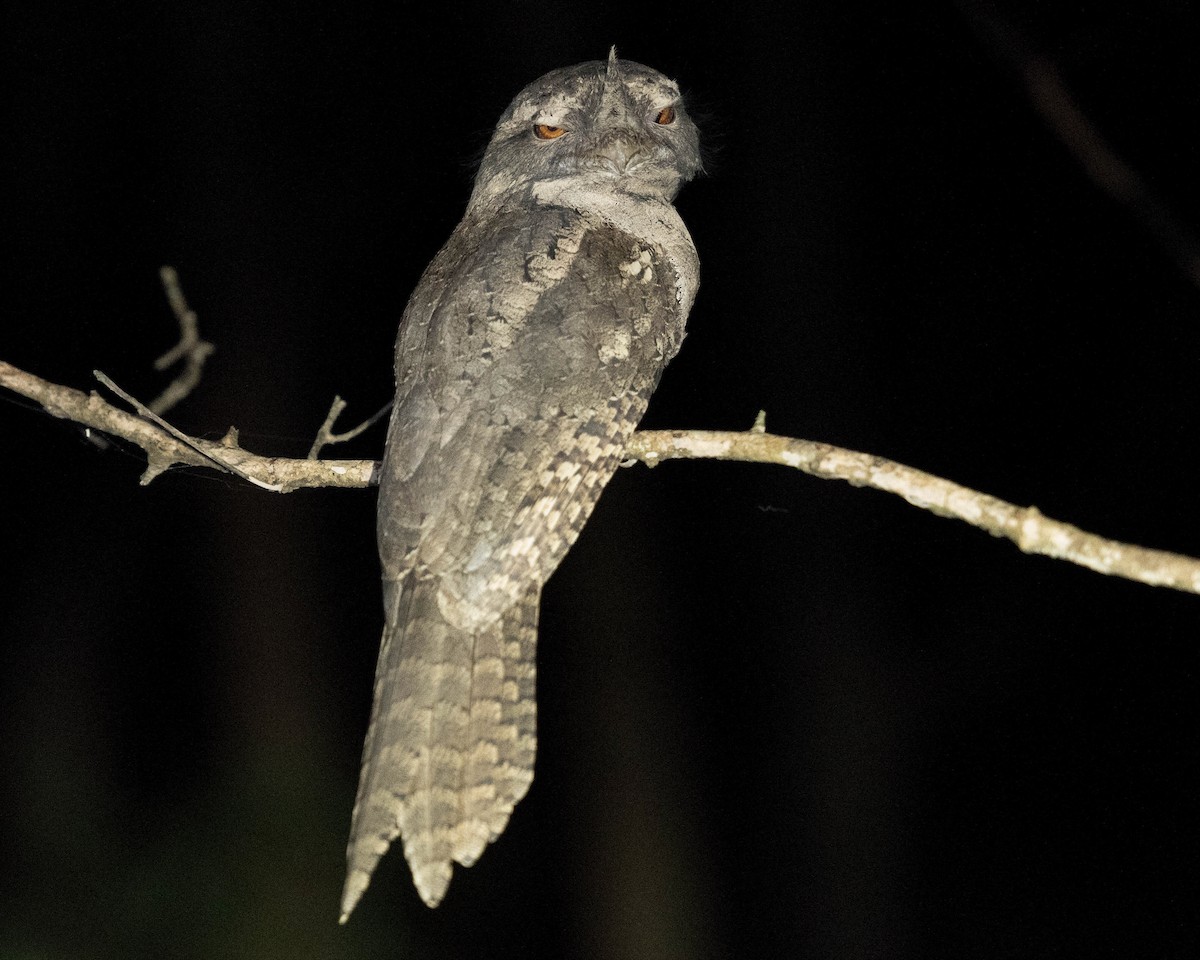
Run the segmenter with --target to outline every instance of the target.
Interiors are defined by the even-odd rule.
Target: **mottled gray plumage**
[[[397,389],[382,468],[377,531],[383,575],[386,621],[349,845],[343,921],[360,898],[380,857],[399,834],[420,896],[432,907],[444,897],[454,862],[469,866],[499,834],[532,781],[535,750],[534,655],[540,590],[572,544],[617,465],[666,363],[678,350],[698,281],[698,263],[690,237],[670,202],[699,166],[697,135],[673,82],[647,67],[615,58],[553,71],[521,91],[501,118],[482,161],[465,217],[421,278],[403,316],[396,351]]]

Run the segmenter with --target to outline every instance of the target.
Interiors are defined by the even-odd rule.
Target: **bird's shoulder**
[[[522,362],[523,352],[557,347],[580,355],[567,366],[584,368],[639,340],[662,341],[665,332],[656,328],[682,326],[676,267],[657,244],[635,237],[621,227],[570,207],[529,201],[468,213],[425,272],[406,309],[396,348],[396,380],[401,387],[418,376],[477,379],[503,359],[509,364]]]
[[[493,318],[507,324],[520,323],[547,293],[565,283],[620,284],[632,277],[630,260],[660,259],[663,253],[656,242],[644,240],[609,220],[563,205],[540,202],[526,196],[525,201],[469,211],[423,275],[411,299],[404,322],[409,326],[432,321],[472,323]]]

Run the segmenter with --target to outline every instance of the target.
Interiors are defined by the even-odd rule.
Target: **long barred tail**
[[[536,746],[535,649],[540,587],[533,587],[493,625],[475,634],[448,625],[437,609],[437,581],[417,582],[412,575],[399,582],[385,584],[386,624],[377,668],[374,701],[347,853],[348,871],[342,901],[342,923],[347,919],[370,882],[371,873],[391,843],[399,834],[420,896],[431,908],[444,897],[455,861],[469,867],[504,828],[515,804],[524,796],[532,780]]]

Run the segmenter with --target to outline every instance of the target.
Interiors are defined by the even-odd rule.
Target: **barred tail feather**
[[[418,581],[411,574],[400,582],[385,584],[386,624],[377,668],[374,701],[347,853],[348,872],[341,905],[344,923],[368,885],[376,864],[399,835],[421,898],[432,908],[442,900],[450,880],[453,860],[469,866],[502,830],[516,802],[525,794],[532,779],[535,747],[534,657],[539,589],[533,588],[497,622],[476,634],[449,625],[438,611],[436,581]]]
[[[494,627],[475,636],[470,703],[469,747],[464,770],[461,813],[452,858],[466,867],[475,863],[486,845],[501,834],[516,803],[525,795],[532,781],[536,748],[535,653],[540,587],[534,585],[511,607]]]

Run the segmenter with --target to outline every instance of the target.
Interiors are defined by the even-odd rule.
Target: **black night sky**
[[[502,837],[431,912],[420,903],[398,850],[387,858],[348,927],[335,921],[381,621],[372,491],[314,490],[278,497],[209,470],[178,470],[140,488],[143,455],[119,442],[102,451],[76,429],[6,391],[0,396],[5,488],[0,587],[0,958],[252,958],[1191,957],[1199,942],[1200,598],[1110,579],[1040,557],[887,496],[769,466],[700,462],[622,469],[544,596],[539,651],[539,751],[536,781]],[[1011,64],[954,3],[560,4],[290,6],[240,3],[33,5],[5,14],[1,359],[55,382],[90,390],[95,368],[145,400],[166,382],[150,363],[176,339],[156,270],[173,264],[216,352],[199,389],[169,417],[183,431],[216,439],[232,424],[253,452],[302,457],[335,394],[361,419],[391,396],[391,346],[407,294],[465,207],[474,159],[512,95],[546,70],[619,51],[679,79],[701,119],[710,170],[678,199],[704,270],[687,342],[661,382],[645,426],[745,430],[763,408],[770,430],[885,455],[1115,538],[1200,555],[1193,453],[1200,442],[1200,292],[1129,208],[1102,193],[1038,115]],[[1183,2],[1045,4],[996,0],[1004,23],[1051,62],[1097,127],[1182,223],[1200,225],[1198,15]],[[377,457],[381,428],[336,455]]]

